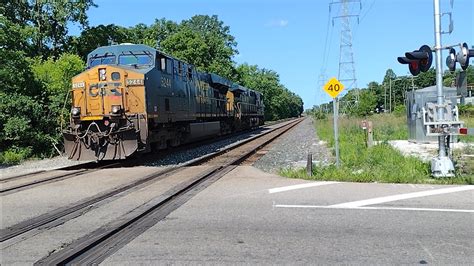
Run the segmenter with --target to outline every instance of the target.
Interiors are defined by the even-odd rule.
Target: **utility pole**
[[[390,100],[389,107],[389,111],[391,114],[392,110],[392,79],[390,77],[389,82],[389,102]],[[394,82],[399,80],[401,79],[395,79],[394,81],[393,79]]]
[[[389,82],[389,103],[390,101],[389,106],[389,113],[391,113],[392,109],[392,80],[390,77]]]
[[[441,22],[440,5],[439,0],[433,0],[434,10],[434,21],[435,43],[435,47],[436,75],[437,101],[437,112],[438,122],[442,122],[445,121],[444,114],[445,110],[444,105],[442,68],[441,57],[442,57],[441,34]],[[454,176],[454,166],[450,158],[447,157],[446,142],[446,137],[445,133],[438,136],[438,157],[433,158],[431,162],[431,168],[432,172],[435,177],[439,177]]]

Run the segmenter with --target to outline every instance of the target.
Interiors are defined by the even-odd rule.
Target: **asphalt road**
[[[472,264],[474,260],[474,186],[450,186],[395,184],[370,184],[323,182],[313,182],[287,179],[264,173],[250,166],[241,166],[201,193],[146,232],[138,237],[105,261],[105,265],[131,264],[334,264]],[[310,184],[305,187],[287,187],[298,184]]]

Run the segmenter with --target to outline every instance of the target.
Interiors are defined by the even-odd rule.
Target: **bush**
[[[396,106],[393,112],[394,115],[398,117],[401,117],[406,115],[406,106],[404,105],[399,105],[397,106]]]
[[[17,164],[24,160],[32,155],[32,149],[29,147],[25,148],[12,148],[2,153],[0,153],[0,163],[9,164]]]
[[[466,116],[469,117],[474,117],[474,105],[473,105],[470,103],[464,105],[460,104],[458,106],[460,115]]]
[[[317,111],[312,114],[312,115],[315,120],[322,120],[327,118],[327,114],[323,112],[319,111]]]

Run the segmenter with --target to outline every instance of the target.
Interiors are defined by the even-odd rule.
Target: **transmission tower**
[[[351,90],[355,89],[354,93],[354,98],[343,102],[341,102],[341,113],[347,113],[348,110],[358,105],[359,99],[359,91],[357,87],[357,81],[355,71],[354,55],[352,47],[352,39],[351,20],[356,19],[359,24],[359,13],[362,8],[361,0],[345,0],[335,1],[333,0],[329,5],[330,12],[333,5],[340,5],[339,14],[332,18],[332,22],[333,28],[335,20],[340,19],[341,21],[340,44],[340,51],[339,62],[338,79],[346,88],[348,92]],[[351,11],[355,9],[356,11]],[[358,5],[358,8],[355,6]]]

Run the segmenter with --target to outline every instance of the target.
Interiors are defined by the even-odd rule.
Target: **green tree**
[[[384,104],[385,98],[385,87],[382,85],[374,81],[371,81],[367,86],[368,90],[372,92],[375,96],[376,102],[376,109],[377,107],[380,111],[381,110]]]
[[[129,33],[129,42],[135,42],[132,40],[140,40],[139,43],[145,44],[158,49],[161,49],[161,42],[166,39],[172,34],[178,32],[178,23],[162,18],[160,19],[155,19],[154,23],[149,26],[143,24],[139,24],[135,26],[128,29]]]
[[[361,89],[363,90],[359,90],[359,101],[354,111],[354,114],[358,116],[366,116],[374,113],[374,111],[377,105],[377,98],[375,92],[371,90],[367,89]]]
[[[436,71],[433,67],[426,72],[422,72],[416,77],[415,82],[414,80],[416,86],[419,88],[423,88],[432,86],[436,85]]]
[[[395,80],[397,77],[397,76],[392,69],[388,69],[386,72],[386,73],[383,80],[383,84],[389,84],[390,79],[391,80]]]
[[[220,21],[217,16],[197,15],[188,20],[184,20],[180,23],[176,32],[170,34],[167,38],[160,42],[160,48],[170,54],[186,61],[196,66],[201,70],[218,74],[227,78],[232,79],[236,74],[232,57],[237,54],[235,37],[230,34],[230,28]]]
[[[70,54],[63,54],[56,60],[50,58],[46,60],[42,60],[38,58],[32,63],[32,69],[35,79],[40,82],[45,91],[46,101],[48,104],[48,111],[45,115],[45,118],[51,126],[49,130],[52,139],[59,141],[61,124],[67,116],[70,104],[69,92],[71,87],[71,81],[72,77],[80,73],[86,66],[79,56]]]
[[[71,52],[78,54],[85,61],[88,53],[89,53],[97,47],[110,45],[112,43],[121,43],[130,41],[129,30],[125,28],[111,24],[107,25],[99,25],[95,27],[91,27],[86,29],[82,31],[79,37],[74,37],[71,43]]]
[[[255,65],[242,64],[237,67],[237,77],[236,81],[244,86],[248,87],[263,93],[264,97],[265,111],[265,116],[266,120],[275,120],[290,117],[299,116],[303,111],[303,102],[301,98],[284,87],[280,82],[278,74],[274,71],[265,69],[260,69]]]
[[[45,58],[51,55],[57,56],[67,49],[70,39],[67,35],[68,31],[68,26],[72,23],[78,24],[84,28],[88,26],[88,21],[86,12],[91,6],[96,6],[92,0],[80,0],[74,1],[52,0],[47,1],[37,0],[26,0],[22,1],[6,0],[1,0],[0,14],[12,23],[18,25],[27,29],[29,35],[27,40],[28,48],[22,50],[29,56],[41,56]]]

